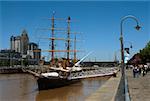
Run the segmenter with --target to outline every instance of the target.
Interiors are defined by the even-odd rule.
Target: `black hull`
[[[37,81],[38,85],[38,89],[40,90],[44,90],[56,88],[65,86],[76,82],[80,80],[70,80],[66,78],[65,79],[63,78],[49,78],[41,77],[40,79],[39,77]]]

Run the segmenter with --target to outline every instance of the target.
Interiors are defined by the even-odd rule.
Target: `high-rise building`
[[[16,36],[11,36],[10,41],[10,46],[11,50],[15,50],[15,52],[18,52],[24,55],[27,54],[29,40],[26,30],[23,30],[21,36],[18,36],[14,37]]]
[[[22,58],[24,58],[28,59],[29,64],[35,64],[39,63],[41,56],[41,49],[39,49],[37,44],[32,42],[33,43],[29,43],[29,38],[27,33],[26,30],[23,30],[20,36],[11,36],[10,41],[10,46],[11,50],[16,52],[20,53]],[[36,51],[38,52],[35,52]]]
[[[21,36],[21,53],[25,55],[26,54],[27,54],[28,47],[29,41],[28,35],[26,31],[27,30],[23,30]]]
[[[10,41],[11,46],[10,44],[11,48],[11,50],[15,50],[15,52],[17,52],[21,53],[21,37],[19,36],[13,37],[15,36],[11,36]]]

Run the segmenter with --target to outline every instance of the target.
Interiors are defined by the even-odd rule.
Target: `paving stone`
[[[132,101],[150,101],[150,72],[147,73],[144,77],[141,75],[137,78],[133,78],[132,70],[126,70],[126,73],[128,82],[129,92],[131,100]]]

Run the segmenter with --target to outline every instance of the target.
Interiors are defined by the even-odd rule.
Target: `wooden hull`
[[[76,82],[80,80],[70,80],[66,78],[54,78],[56,77],[51,78],[41,77],[40,78],[39,77],[37,81],[38,85],[38,89],[40,90],[44,90],[56,88],[65,86]]]

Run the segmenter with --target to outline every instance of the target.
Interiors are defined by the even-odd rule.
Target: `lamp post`
[[[135,29],[138,30],[141,28],[138,23],[138,20],[136,19],[137,18],[131,15],[128,15],[124,17],[121,19],[120,28],[121,33],[120,31],[121,36],[120,36],[121,50],[121,66],[122,78],[124,87],[123,90],[125,98],[126,101],[130,101],[129,98],[130,100],[129,95],[127,92],[128,91],[127,88],[127,81],[125,75],[124,59],[124,46],[123,37],[123,33],[122,28],[123,30],[122,25],[123,27],[123,23],[126,19],[130,18],[134,20],[135,20],[137,25],[136,25]]]
[[[123,23],[126,19],[130,18],[134,20],[135,20],[137,25],[135,27],[136,30],[139,30],[141,27],[139,25],[137,18],[131,15],[128,15],[124,17],[121,19],[120,28],[120,32],[121,30],[120,35],[122,36],[120,36],[121,50],[121,63],[122,75],[124,78],[124,71],[125,73],[124,68],[124,49],[123,36],[123,29],[122,25],[123,27]]]

